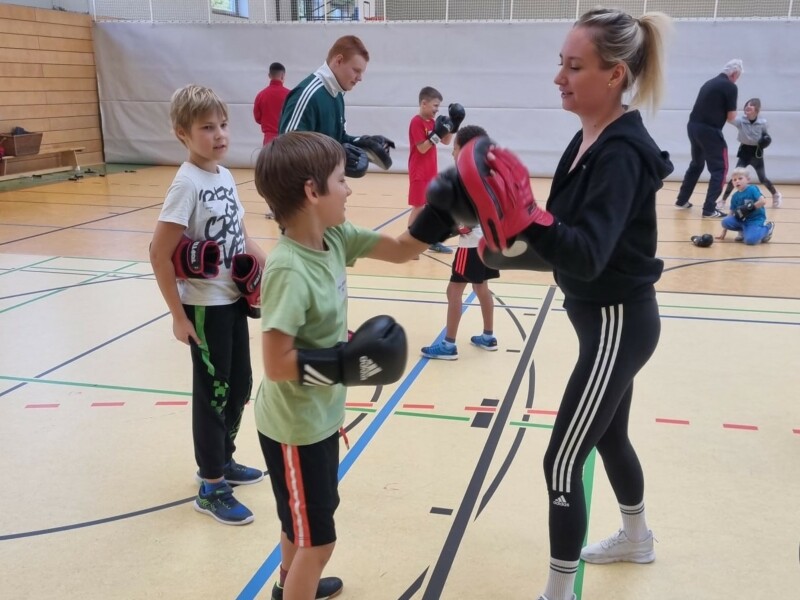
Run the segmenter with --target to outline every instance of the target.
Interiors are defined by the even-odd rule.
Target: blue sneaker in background
[[[223,481],[215,484],[202,483],[193,506],[195,510],[208,515],[221,523],[229,525],[244,525],[250,523],[255,519],[253,513],[233,497],[233,490],[227,482]]]
[[[421,350],[422,356],[432,359],[453,360],[457,360],[458,357],[457,344],[451,344],[443,340],[441,340],[430,346],[424,347]]]
[[[486,336],[482,334],[481,335],[473,336],[470,340],[473,345],[488,351],[497,351],[498,347],[497,343],[497,339],[493,336]]]

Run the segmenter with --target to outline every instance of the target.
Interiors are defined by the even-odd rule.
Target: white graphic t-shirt
[[[217,173],[208,172],[188,162],[184,162],[179,169],[167,193],[159,219],[165,222],[175,223],[186,227],[185,235],[193,240],[211,240],[219,243],[221,254],[218,277],[211,279],[196,279],[178,280],[178,287],[182,303],[190,305],[209,306],[232,304],[242,295],[231,279],[232,256],[245,252],[245,243],[242,225],[244,210],[237,193],[235,182],[229,170],[219,165]]]

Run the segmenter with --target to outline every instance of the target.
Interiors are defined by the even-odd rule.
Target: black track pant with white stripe
[[[599,306],[569,301],[565,302],[566,311],[579,339],[579,356],[564,393],[544,461],[544,471],[549,493],[549,524],[551,557],[572,562],[578,559],[587,527],[585,499],[582,479],[584,462],[595,446],[601,456],[612,487],[620,504],[634,506],[643,501],[644,485],[642,469],[628,436],[628,424],[634,377],[654,352],[660,335],[660,318],[655,299],[609,306]]]

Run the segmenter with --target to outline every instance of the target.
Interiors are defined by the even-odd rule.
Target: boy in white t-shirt
[[[170,116],[175,134],[188,151],[188,160],[181,165],[167,193],[150,248],[150,258],[159,288],[172,315],[174,337],[190,346],[193,366],[192,425],[195,457],[198,467],[197,478],[201,483],[193,508],[225,524],[243,525],[253,521],[253,513],[234,498],[231,484],[251,484],[263,479],[263,471],[236,463],[233,459],[235,440],[252,387],[252,372],[249,347],[248,307],[256,301],[245,302],[238,271],[243,259],[251,271],[246,277],[252,288],[257,287],[266,257],[264,252],[247,234],[243,220],[244,213],[231,172],[218,164],[226,154],[229,142],[227,106],[210,89],[195,85],[189,85],[176,91],[171,98]]]
[[[499,272],[484,265],[478,254],[478,245],[483,235],[480,226],[471,228],[459,227],[459,236],[458,247],[453,261],[450,280],[446,291],[448,303],[445,337],[432,345],[421,348],[422,356],[433,359],[456,360],[458,356],[456,337],[462,313],[462,299],[467,283],[471,283],[480,305],[483,321],[483,333],[471,337],[470,341],[474,346],[489,351],[496,351],[498,347],[496,338],[493,334],[493,320],[494,304],[492,294],[488,286],[488,280],[499,277]],[[469,125],[459,128],[453,143],[453,156],[455,160],[461,148],[474,138],[488,135],[482,127]]]

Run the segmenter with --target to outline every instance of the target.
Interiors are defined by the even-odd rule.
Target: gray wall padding
[[[520,154],[535,176],[551,176],[561,152],[580,125],[576,116],[561,109],[557,87],[553,83],[565,34],[571,25],[565,22],[494,23],[285,24],[251,25],[217,24],[157,24],[97,22],[94,35],[106,161],[174,165],[185,159],[185,151],[172,134],[168,114],[169,98],[175,89],[190,82],[211,86],[229,105],[232,140],[226,165],[233,167],[252,166],[261,142],[261,131],[252,118],[252,100],[265,83],[268,63],[278,60],[287,67],[287,86],[293,86],[322,63],[332,42],[341,35],[354,33],[363,39],[372,56],[364,79],[347,97],[347,129],[352,134],[383,134],[397,141],[392,171],[406,171],[408,154],[408,122],[417,111],[418,89],[431,84],[443,93],[446,102],[459,101],[468,109],[466,122],[484,126],[499,142]],[[800,182],[797,166],[800,134],[799,62],[791,58],[800,47],[797,22],[764,21],[702,22],[676,22],[668,53],[666,98],[656,117],[645,116],[652,135],[662,148],[669,151],[676,167],[672,179],[680,179],[689,162],[689,147],[685,125],[699,86],[732,58],[744,59],[745,72],[739,82],[739,110],[749,97],[760,96],[774,141],[767,154],[767,172],[775,182]],[[737,147],[735,127],[724,127],[733,165]],[[449,146],[438,149],[440,169],[451,163]]]

